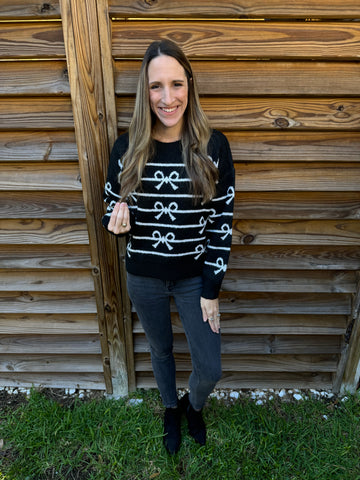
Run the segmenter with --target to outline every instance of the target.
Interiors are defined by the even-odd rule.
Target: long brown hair
[[[141,187],[141,178],[146,162],[154,155],[154,142],[152,136],[152,131],[156,118],[150,107],[149,94],[148,67],[151,60],[161,55],[165,55],[175,58],[184,69],[188,84],[188,104],[184,114],[184,119],[181,137],[183,160],[191,181],[193,196],[205,203],[215,196],[218,174],[217,170],[207,153],[207,147],[211,134],[211,130],[206,116],[201,107],[196,83],[190,62],[177,44],[166,39],[151,43],[144,56],[140,70],[134,111],[129,128],[129,147],[122,160],[124,167],[119,179],[121,186],[121,196],[124,200],[134,191]]]

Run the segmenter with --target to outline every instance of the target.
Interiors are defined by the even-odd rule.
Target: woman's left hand
[[[200,304],[201,302],[201,307],[203,315],[203,320],[204,322],[208,321],[211,329],[215,333],[220,333],[220,319],[219,306],[219,302],[218,298],[212,300],[201,297]]]

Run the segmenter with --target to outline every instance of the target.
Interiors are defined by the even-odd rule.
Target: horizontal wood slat
[[[16,217],[24,219],[37,218],[48,218],[85,219],[85,209],[83,199],[82,192],[36,192],[19,190],[21,191],[10,192],[0,191],[0,218],[7,218]]]
[[[75,335],[62,336],[52,335],[0,335],[0,354],[34,354],[34,352],[40,352],[46,354],[98,355],[101,353],[98,336],[94,335],[83,336]]]
[[[322,390],[331,390],[333,384],[332,373],[324,372],[320,373],[308,372],[295,373],[291,372],[225,372],[217,385],[220,388],[247,389],[275,389],[288,388],[307,389],[312,388]],[[139,388],[156,388],[156,383],[152,374],[146,372],[142,372],[136,375],[136,383]],[[188,388],[188,372],[178,372],[177,377],[176,375],[178,388]]]
[[[302,245],[356,245],[360,246],[360,222],[357,220],[345,220],[341,219],[332,221],[328,220],[238,220],[233,222],[233,244],[263,244],[267,245],[274,244],[291,245],[289,244]]]
[[[112,23],[112,52],[115,57],[126,58],[141,58],[152,41],[167,38],[177,42],[190,58],[234,58],[249,59],[254,58],[269,59],[308,59],[357,60],[360,43],[360,27],[357,23],[325,22],[320,23],[260,22],[223,22],[209,21],[205,22],[185,21],[172,22],[164,21],[140,21],[122,22]]]
[[[282,269],[286,270],[290,269],[299,270],[350,270],[354,271],[360,269],[360,250],[358,246],[328,246],[324,247],[303,245],[293,246],[263,246],[255,245],[249,246],[243,245],[241,246],[233,246],[229,262],[229,268],[248,269]]]
[[[229,97],[215,98],[205,97],[200,101],[213,127],[225,130],[267,130],[280,129],[313,130],[359,130],[360,114],[360,98],[338,98],[334,99],[320,98],[304,98],[300,99],[294,98],[245,98]],[[123,129],[128,127],[134,107],[134,99],[126,97],[117,99],[118,127]],[[3,113],[8,116],[8,122],[12,121],[11,115]]]
[[[141,16],[148,17],[202,17],[209,18],[213,17],[266,18],[346,18],[360,18],[360,7],[357,0],[297,0],[291,3],[280,0],[273,1],[263,0],[259,1],[247,0],[222,1],[212,0],[174,0],[170,2],[166,0],[148,1],[128,0],[109,0],[109,9],[112,17],[124,16],[136,17]]]
[[[10,271],[0,270],[0,290],[5,291],[23,291],[27,290],[34,291],[51,292],[66,291],[71,284],[71,291],[84,292],[89,292],[94,290],[94,280],[89,270],[74,271],[62,270],[51,271],[47,270],[22,270]]]
[[[11,355],[0,355],[0,373],[19,372],[42,372],[40,373],[52,372],[53,374],[66,372],[73,373],[77,372],[82,374],[86,372],[91,373],[102,373],[103,371],[101,356],[99,355],[41,355],[28,354],[27,356],[9,354]]]
[[[15,97],[4,97],[0,103],[0,128],[3,130],[16,130],[41,129],[48,130],[53,129],[62,130],[74,128],[72,108],[70,97],[46,97],[41,99],[34,97],[30,98],[24,97],[19,98]]]
[[[31,191],[36,192],[40,190],[51,191],[80,191],[82,189],[78,163],[60,163],[55,166],[50,163],[28,163],[23,164],[19,163],[6,163],[0,164],[0,189],[7,191]]]
[[[70,220],[60,219],[56,220],[48,219],[40,220],[42,219],[23,219],[19,220],[15,219],[0,219],[0,244],[12,244],[10,245],[22,244],[89,244],[89,237],[86,222],[79,220]]]
[[[0,7],[0,20],[9,19],[33,19],[56,18],[60,18],[60,11],[59,0],[51,0],[51,2],[45,2],[42,0],[2,0]]]
[[[14,247],[7,245],[2,246],[0,250],[0,268],[9,269],[88,269],[92,267],[88,245],[71,245],[18,245]]]
[[[22,23],[12,22],[10,23],[0,23],[0,36],[2,40],[0,44],[0,58],[4,59],[17,58],[15,59],[28,58],[65,58],[65,50],[61,22],[36,22]]]
[[[34,314],[38,313],[40,314],[47,313],[62,312],[62,314],[71,314],[82,313],[87,314],[92,313],[96,313],[96,303],[93,292],[73,292],[69,283],[68,290],[61,292],[39,292],[35,291],[15,292],[0,292],[0,309],[2,313]]]
[[[54,372],[45,373],[35,372],[37,373],[15,372],[14,373],[2,374],[0,380],[0,386],[17,388],[18,387],[31,389],[35,386],[39,386],[43,388],[68,388],[96,390],[105,390],[104,373],[82,373],[80,376],[79,373],[52,373]]]
[[[360,132],[304,131],[299,132],[283,129],[279,129],[274,131],[248,131],[244,132],[238,131],[224,131],[230,143],[233,157],[235,161],[258,161],[262,162],[269,161],[274,162],[283,161],[287,162],[292,161],[299,161],[304,162],[309,161],[344,162],[348,162],[352,161],[359,162],[360,140]]]
[[[356,293],[357,278],[355,272],[343,271],[299,271],[273,270],[269,271],[265,270],[245,270],[228,270],[223,281],[222,286],[222,291],[261,292],[292,292],[347,293]]]
[[[232,354],[240,355],[245,354],[250,355],[295,354],[305,355],[316,354],[339,354],[341,350],[342,340],[337,336],[310,336],[294,335],[290,336],[286,335],[222,335],[222,343],[221,350],[223,355]],[[188,353],[189,349],[185,335],[174,335],[174,353]],[[134,353],[149,353],[149,346],[145,336],[136,335],[134,339]]]
[[[24,313],[12,314],[0,314],[0,334],[15,334],[62,335],[95,335],[99,333],[99,328],[96,314],[63,314],[59,313],[41,314],[22,314]]]
[[[221,292],[220,297],[222,311],[230,313],[265,313],[282,314],[289,313],[296,314],[349,315],[351,312],[351,295],[346,294],[308,293],[248,292]]]
[[[77,161],[77,149],[74,131],[63,131],[50,131],[46,132],[34,131],[0,132],[0,157],[1,161],[12,162],[23,162],[42,161],[46,162],[57,161],[62,161],[66,162],[73,161]]]
[[[298,95],[307,96],[315,95],[320,96],[358,96],[358,80],[360,73],[360,65],[356,63],[332,62],[281,62],[275,61],[271,62],[257,61],[193,61],[192,65],[201,95],[227,95],[252,96],[263,95],[294,96]],[[135,95],[141,61],[129,61],[123,60],[115,62],[115,90],[118,95]]]
[[[242,163],[236,164],[236,189],[240,191],[282,191],[286,190],[307,191],[359,191],[360,179],[360,164],[348,163],[337,164],[331,163],[327,164],[323,163],[284,163],[258,163]]]
[[[338,364],[338,357],[335,355],[271,355],[235,355],[222,355],[222,372],[229,372],[300,372],[304,371],[309,372],[335,372]],[[152,372],[150,354],[135,354],[135,368],[137,372]],[[192,368],[190,355],[177,353],[175,357],[177,371],[184,371],[191,372]]]
[[[239,334],[246,335],[250,334],[271,335],[278,335],[282,334],[289,335],[344,335],[347,325],[347,319],[346,315],[302,315],[280,314],[234,314],[222,312],[222,305],[220,301],[221,323],[221,330],[222,334]],[[174,333],[184,333],[181,321],[177,313],[172,313],[171,317]],[[136,315],[134,316],[133,329],[134,334],[139,333],[144,333],[142,326]]]
[[[70,90],[67,67],[63,59],[58,61],[44,61],[30,62],[26,61],[10,62],[5,61],[1,63],[0,78],[0,95],[12,95],[16,96],[25,95],[57,95],[70,94]]]
[[[236,192],[235,198],[234,219],[295,219],[299,220],[312,219],[359,219],[360,215],[360,192],[264,192]]]

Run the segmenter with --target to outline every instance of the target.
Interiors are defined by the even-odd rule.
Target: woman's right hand
[[[107,228],[111,232],[115,234],[124,234],[131,230],[129,210],[128,205],[124,202],[121,203],[117,202],[115,206],[111,215],[109,223]]]

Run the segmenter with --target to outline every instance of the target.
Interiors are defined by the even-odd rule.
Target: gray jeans
[[[166,408],[177,406],[176,377],[176,370],[173,352],[173,336],[170,313],[170,298],[173,297],[184,328],[188,343],[192,362],[192,372],[189,379],[190,395],[190,402],[195,409],[201,409],[204,405],[207,398],[221,377],[221,347],[220,334],[213,333],[207,322],[203,322],[200,301],[202,282],[201,276],[174,281],[166,281],[154,278],[139,276],[128,273],[127,279],[129,296],[138,315],[149,343],[153,370],[164,405]]]

